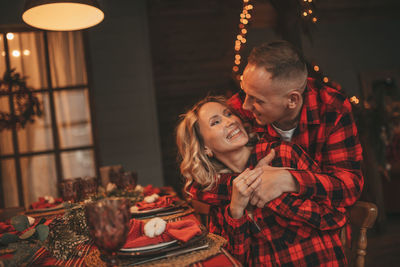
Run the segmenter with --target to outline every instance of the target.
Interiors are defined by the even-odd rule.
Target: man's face
[[[278,88],[276,83],[271,78],[271,74],[262,67],[257,67],[254,65],[248,64],[244,71],[241,86],[246,95],[243,105],[244,109],[252,112],[256,120],[259,125],[265,125],[273,123],[277,126],[288,117],[288,99],[286,96],[285,90]]]

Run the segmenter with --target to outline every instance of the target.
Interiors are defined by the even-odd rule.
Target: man
[[[239,112],[243,118],[253,123],[257,132],[265,135],[272,140],[281,139],[295,143],[303,147],[320,166],[324,173],[314,173],[292,170],[277,170],[271,167],[264,170],[261,185],[251,200],[252,204],[261,207],[284,192],[296,192],[305,197],[318,199],[326,202],[335,207],[349,207],[359,198],[363,184],[363,179],[361,171],[362,150],[358,138],[357,130],[351,112],[351,105],[342,92],[319,83],[313,79],[307,77],[307,71],[305,62],[301,55],[289,42],[277,41],[254,48],[248,59],[248,63],[243,74],[243,79],[241,84],[243,91],[231,98],[231,106]]]
[[[361,171],[362,150],[358,138],[357,130],[351,112],[351,105],[341,91],[319,83],[308,77],[305,61],[302,56],[290,43],[283,41],[276,41],[254,48],[248,59],[248,64],[244,71],[241,86],[243,91],[230,98],[230,105],[241,115],[242,119],[253,125],[253,129],[269,141],[280,140],[289,141],[300,145],[318,164],[323,172],[276,168],[268,165],[275,155],[271,154],[264,159],[263,172],[259,177],[261,183],[249,202],[257,206],[297,212],[289,203],[281,203],[279,207],[269,207],[269,203],[285,192],[289,192],[301,199],[311,199],[338,211],[343,212],[357,200],[362,190],[363,178]],[[317,252],[322,249],[311,240],[304,240],[295,244],[286,245],[286,236],[276,239],[276,247],[271,248],[271,254],[281,265],[292,264],[337,266],[346,264],[339,242],[327,240],[337,240],[338,231],[322,232],[315,228],[315,234],[326,237],[327,243],[335,252],[331,259],[327,259]],[[228,188],[232,185],[232,181],[237,175],[224,174],[220,176],[217,186],[209,192],[202,192],[195,187],[190,190],[194,197],[211,204],[222,203],[229,206],[229,201],[225,196]],[[292,255],[290,251],[301,251],[300,254]],[[310,257],[317,259],[313,264],[309,262]],[[310,209],[310,214],[317,211]],[[266,228],[270,222],[265,222]],[[262,228],[260,233],[266,232]],[[253,234],[258,234],[257,229]],[[309,217],[312,222],[313,216]]]

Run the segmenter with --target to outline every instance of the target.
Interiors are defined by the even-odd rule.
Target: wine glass
[[[107,266],[113,266],[118,265],[118,261],[116,253],[125,243],[129,229],[130,214],[129,207],[129,200],[121,198],[107,198],[98,201],[86,204],[85,208],[85,212],[90,235],[97,247],[98,247],[106,262]]]
[[[77,202],[79,199],[79,193],[81,189],[80,186],[81,182],[81,178],[78,178],[74,179],[66,179],[62,180],[59,184],[59,188],[63,199],[65,201]]]

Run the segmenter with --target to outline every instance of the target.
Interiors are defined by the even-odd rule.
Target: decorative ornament
[[[63,217],[59,218],[55,218],[49,225],[50,231],[49,236],[46,242],[46,247],[55,258],[59,259],[66,260],[72,255],[81,253],[75,249],[77,246],[89,240],[88,229],[85,216],[84,209],[82,205],[73,205],[67,209]]]
[[[25,77],[21,77],[19,73],[15,73],[15,69],[11,69],[10,71],[6,71],[3,77],[3,80],[0,80],[0,96],[7,96],[11,95],[13,103],[14,108],[14,112],[8,112],[0,111],[0,131],[6,129],[10,129],[14,127],[20,127],[24,128],[27,122],[34,122],[34,116],[41,116],[42,112],[40,103],[37,97],[33,95],[32,91],[28,88],[26,84]]]
[[[144,231],[145,235],[151,238],[161,235],[165,230],[166,228],[166,221],[158,217],[157,217],[148,221],[144,226]]]

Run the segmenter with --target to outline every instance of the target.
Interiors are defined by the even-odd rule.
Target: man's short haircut
[[[248,63],[256,65],[258,67],[264,67],[271,75],[271,79],[289,79],[307,75],[307,70],[306,63],[302,54],[297,48],[290,43],[286,41],[272,41],[274,42],[265,43],[253,48],[248,58]]]

